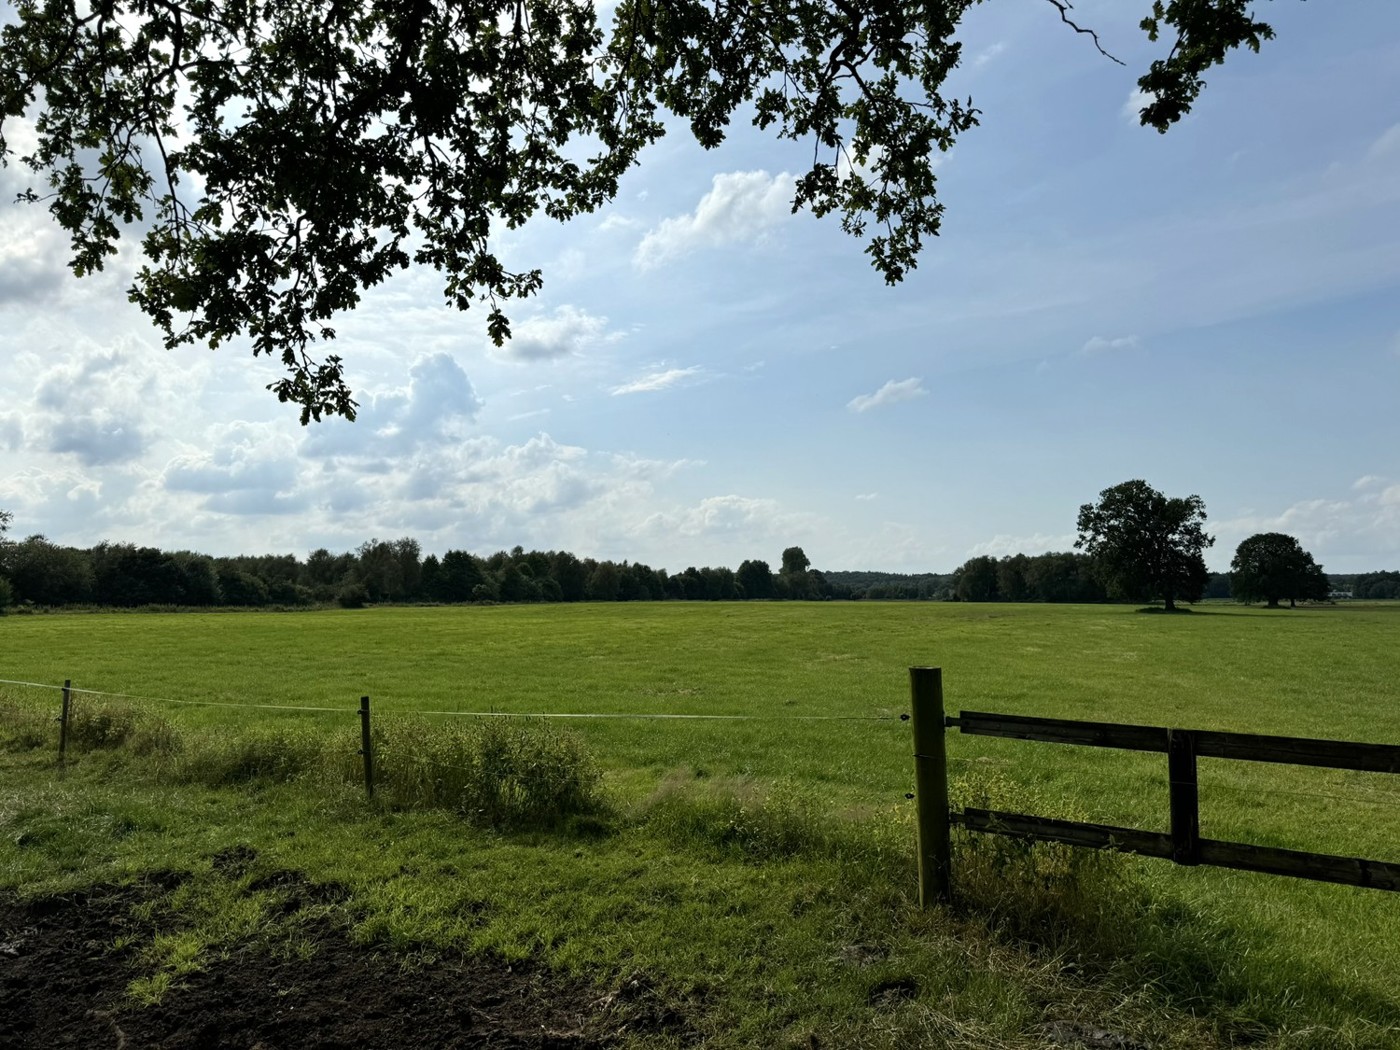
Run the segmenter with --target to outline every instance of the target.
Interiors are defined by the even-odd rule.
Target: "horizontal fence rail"
[[[1394,891],[1400,890],[1400,864],[1202,838],[1199,833],[1199,794],[1196,761],[1200,757],[1298,765],[1377,773],[1400,773],[1400,745],[1394,745],[1084,721],[969,711],[943,716],[941,673],[939,668],[910,668],[914,709],[916,771],[926,771],[919,784],[920,860],[940,877],[921,885],[921,901],[950,897],[945,846],[932,840],[953,824],[972,831],[1171,859],[1181,865],[1204,865]],[[1167,754],[1171,830],[1160,832],[976,808],[948,811],[946,786],[925,801],[923,783],[931,763],[947,774],[943,731],[951,727],[964,734]]]

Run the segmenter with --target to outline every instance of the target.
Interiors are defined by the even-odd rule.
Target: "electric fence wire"
[[[378,712],[378,718],[407,715],[453,717],[581,720],[639,720],[813,722],[895,722],[904,720],[899,715],[789,715],[617,712],[524,712],[396,709],[391,712]],[[89,689],[69,686],[69,693],[186,706],[198,706],[255,710],[277,710],[354,715],[359,713],[359,708],[303,705],[288,705],[202,700],[185,700]],[[1392,806],[1396,799],[1271,787],[1265,793],[1295,797],[1359,803],[1377,806]],[[946,759],[950,763],[999,767],[1013,764],[1009,760],[978,756],[950,756]],[[1075,777],[1085,776],[1104,781],[1122,781],[1122,776],[1102,770],[1083,769],[1076,772]],[[61,691],[64,686],[18,680],[0,679],[0,684]],[[1219,783],[1211,787],[1239,793],[1250,792],[1247,787]]]
[[[898,715],[785,715],[629,712],[524,712],[403,709],[396,707],[392,712],[380,713],[380,717],[406,715],[488,718],[492,717],[534,719],[611,719],[753,721],[843,721],[894,722],[902,720]],[[210,706],[240,709],[301,711],[358,714],[359,708],[298,705],[258,704],[254,703],[198,700],[182,700],[153,696],[69,687],[69,693],[190,706]],[[61,691],[66,687],[0,679],[0,684],[20,685]]]

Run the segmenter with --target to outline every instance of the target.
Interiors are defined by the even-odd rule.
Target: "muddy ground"
[[[168,1050],[331,1050],[335,1048],[545,1048],[581,1050],[614,1046],[630,1035],[687,1043],[679,1016],[660,1002],[644,981],[633,977],[612,990],[552,973],[540,966],[484,957],[439,958],[427,963],[352,943],[334,920],[321,919],[300,927],[301,939],[313,949],[305,959],[262,946],[238,946],[178,980],[156,1005],[141,1007],[126,994],[129,983],[142,974],[137,953],[153,932],[150,921],[137,918],[132,909],[167,886],[105,887],[34,902],[0,894],[0,1046],[10,1050],[52,1050],[65,1047],[112,1050],[158,1047]],[[335,891],[296,883],[296,876],[284,872],[289,908]]]

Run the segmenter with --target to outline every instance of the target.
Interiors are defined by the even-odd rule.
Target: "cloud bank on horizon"
[[[1079,504],[1129,477],[1206,500],[1217,570],[1252,531],[1289,531],[1331,572],[1400,568],[1400,133],[1400,10],[1355,1],[1272,10],[1278,40],[1217,70],[1193,115],[1164,137],[1135,125],[1134,71],[1152,59],[1129,5],[1100,13],[1099,33],[1130,65],[1117,68],[1037,9],[987,4],[967,16],[960,86],[984,115],[938,170],[946,226],[903,285],[888,289],[836,222],[790,211],[800,149],[737,126],[724,148],[708,153],[675,137],[648,154],[609,210],[565,226],[540,221],[502,236],[504,255],[546,272],[539,302],[514,304],[515,339],[493,348],[479,312],[445,308],[437,274],[415,270],[374,291],[336,328],[361,406],[360,420],[303,427],[263,389],[278,373],[242,346],[168,353],[123,294],[134,255],[81,283],[66,276],[67,246],[40,211],[11,203],[21,172],[0,174],[0,509],[15,513],[14,532],[83,546],[105,539],[226,553],[350,548],[371,537],[416,536],[426,549],[559,548],[669,568],[767,559],[798,543],[819,568],[949,571],[970,556],[1067,548]]]

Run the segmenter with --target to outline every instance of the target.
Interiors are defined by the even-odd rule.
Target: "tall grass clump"
[[[30,707],[6,698],[0,698],[0,745],[8,749],[24,751],[55,745],[57,737],[57,727],[52,717]]]
[[[176,752],[181,748],[180,734],[170,722],[141,708],[120,701],[76,702],[70,713],[67,739],[69,747],[76,751],[107,751],[121,749],[137,755],[155,755]]]
[[[499,828],[551,827],[571,817],[598,814],[605,808],[600,789],[601,773],[578,739],[539,721],[484,719],[467,722],[437,722],[411,717],[388,717],[376,721],[372,737],[376,794],[394,808],[448,808],[479,824]],[[357,754],[345,767],[351,780],[361,777],[360,760]]]
[[[283,726],[238,732],[189,734],[181,752],[166,770],[167,777],[178,782],[200,784],[211,787],[242,785],[262,781],[285,782],[316,774],[326,766],[326,746],[324,734],[302,727]]]
[[[985,921],[1003,937],[1059,952],[1108,959],[1134,951],[1134,919],[1146,905],[1142,888],[1133,880],[1128,859],[1118,852],[1073,847],[1057,843],[1031,842],[997,834],[956,832],[952,877],[956,902],[960,909]],[[967,806],[1025,813],[1043,812],[1033,788],[994,774],[949,784],[955,810]],[[1080,814],[1070,814],[1068,819],[1082,819]]]
[[[889,814],[866,814],[861,820],[849,820],[830,813],[828,799],[787,779],[763,788],[748,781],[714,783],[678,772],[663,783],[641,809],[642,822],[651,833],[673,844],[712,854],[758,862],[802,856],[818,856],[881,865],[909,857],[911,828]]]

